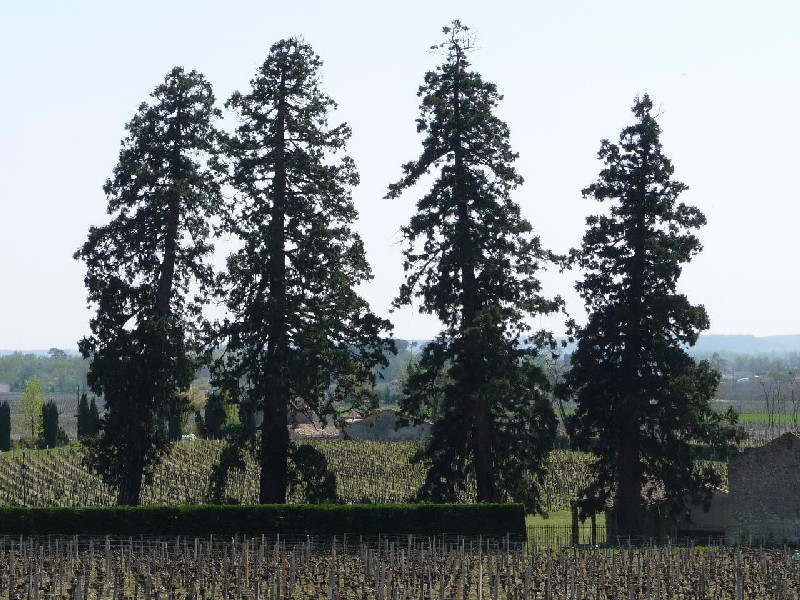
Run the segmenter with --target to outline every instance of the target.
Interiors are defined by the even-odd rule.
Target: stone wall
[[[763,447],[751,450],[731,461],[729,465],[729,497],[730,525],[728,536],[730,543],[800,543],[800,435],[796,433],[786,433]]]
[[[728,492],[721,490],[713,490],[707,511],[702,504],[692,504],[689,511],[689,523],[682,524],[680,528],[689,530],[723,532],[727,531],[730,525],[730,500]]]

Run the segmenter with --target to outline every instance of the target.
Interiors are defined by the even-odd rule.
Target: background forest
[[[722,377],[716,395],[719,409],[731,405],[747,419],[749,414],[774,414],[777,421],[790,421],[800,402],[800,336],[777,336],[769,337],[701,335],[698,343],[689,353],[697,359],[708,359],[721,371]],[[0,387],[0,399],[7,399],[14,408],[27,380],[35,379],[41,382],[43,391],[48,399],[53,399],[59,407],[61,425],[73,440],[75,436],[77,422],[75,416],[80,393],[86,391],[86,377],[89,361],[81,357],[73,350],[54,349],[29,352],[0,351],[0,386],[7,385],[8,391]],[[397,354],[386,353],[388,365],[375,369],[379,375],[376,386],[381,407],[397,409],[402,393],[402,389],[409,367],[426,344],[425,340],[396,340]],[[202,409],[210,387],[208,367],[204,367],[197,371],[192,387],[200,393],[195,406]],[[564,357],[558,360],[542,359],[545,369],[554,382],[562,375],[571,346],[567,346]],[[193,431],[193,417],[188,412],[185,416],[186,433]],[[14,437],[22,436],[22,426],[14,426]]]

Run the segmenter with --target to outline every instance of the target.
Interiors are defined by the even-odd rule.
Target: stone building
[[[678,524],[679,536],[681,531],[704,532],[720,536],[724,536],[730,525],[730,499],[728,491],[713,489],[707,506],[702,504],[690,504],[687,522]]]
[[[382,440],[418,440],[427,436],[430,431],[430,425],[426,423],[419,425],[410,425],[397,428],[398,414],[390,409],[383,409],[363,419],[355,419],[348,423],[346,430],[348,437],[355,439]]]
[[[750,450],[732,460],[729,464],[729,517],[728,538],[731,543],[800,543],[800,432],[789,432],[762,447]]]

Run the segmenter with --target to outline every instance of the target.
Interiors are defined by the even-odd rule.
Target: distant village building
[[[351,439],[392,441],[397,440],[420,440],[430,434],[430,423],[424,423],[417,425],[409,424],[399,428],[398,414],[390,409],[381,409],[365,417],[352,417],[344,419],[345,432],[340,431],[330,421],[324,428],[320,423],[316,422],[301,414],[294,415],[290,430],[290,434],[293,439],[310,437],[317,438],[331,438],[340,439],[345,437]]]
[[[11,385],[10,383],[0,382],[0,394],[7,394],[11,392]]]
[[[730,517],[728,536],[730,543],[800,543],[800,432],[789,432],[761,447],[750,450],[732,460],[729,464],[729,509]]]
[[[381,409],[363,419],[354,419],[348,422],[346,429],[347,435],[352,439],[383,440],[419,440],[430,434],[430,424],[424,423],[417,425],[409,424],[399,428],[399,418],[397,413],[390,409]]]

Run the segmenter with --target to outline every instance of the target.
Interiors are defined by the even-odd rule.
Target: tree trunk
[[[482,502],[496,502],[500,501],[495,479],[495,472],[493,460],[493,446],[491,436],[492,425],[491,420],[491,413],[489,401],[484,393],[474,394],[473,407],[473,443],[477,485],[477,501]]]
[[[285,157],[285,126],[286,112],[284,75],[281,75],[280,88],[276,119],[275,160],[270,228],[270,239],[269,300],[270,306],[266,374],[267,387],[263,403],[263,421],[261,425],[259,503],[286,503],[288,444],[288,413],[289,391],[287,380],[288,334],[286,327],[285,215],[287,191]]]
[[[141,432],[139,433],[130,445],[128,454],[126,457],[123,477],[117,491],[117,505],[122,506],[138,506],[141,502],[141,494],[144,471],[144,446]]]
[[[648,146],[641,167],[640,181],[636,191],[639,197],[639,210],[635,217],[632,240],[633,258],[628,295],[629,314],[628,322],[624,323],[625,341],[621,367],[622,393],[617,410],[617,425],[618,435],[617,446],[616,479],[617,488],[614,501],[617,534],[625,537],[643,535],[645,531],[645,513],[642,495],[643,482],[643,468],[641,462],[640,433],[642,404],[650,399],[642,397],[640,386],[640,366],[644,358],[641,354],[641,340],[643,315],[643,301],[646,264],[646,249],[645,245],[646,227],[645,217],[647,161]]]
[[[643,478],[640,452],[640,405],[645,399],[641,397],[639,388],[640,336],[638,328],[634,326],[629,328],[622,361],[622,393],[617,410],[617,425],[618,436],[617,443],[616,482],[617,486],[614,502],[617,535],[625,537],[642,535],[644,531],[644,511],[642,495]],[[631,320],[638,324],[637,316],[640,311],[636,309],[637,304],[634,300]],[[639,278],[634,276],[632,286],[638,285]]]
[[[169,137],[172,144],[169,162],[169,176],[172,181],[166,219],[166,230],[164,236],[164,252],[156,288],[155,315],[165,321],[159,324],[157,330],[166,337],[168,330],[167,320],[171,313],[171,297],[173,288],[181,208],[181,188],[183,176],[181,159],[183,114],[179,106],[174,123],[170,127]],[[145,466],[145,456],[147,445],[145,439],[148,434],[140,431],[131,445],[123,464],[124,476],[118,490],[117,505],[139,505]],[[155,411],[156,414],[139,415],[143,422],[157,425],[156,421],[163,415],[160,404],[166,399],[160,397],[164,389],[164,382],[149,380],[141,384],[140,411]],[[161,367],[165,359],[172,360],[166,338],[162,337],[146,347],[147,354],[143,359],[150,363]]]
[[[157,287],[155,310],[158,315],[165,318],[170,314],[170,303],[175,269],[181,204],[181,194],[180,190],[183,178],[181,157],[183,114],[179,106],[174,123],[170,127],[170,135],[172,145],[169,163],[170,176],[173,181],[168,208],[164,246],[164,253],[160,269]]]
[[[259,504],[284,504],[286,500],[287,481],[288,439],[287,419],[288,415],[287,404],[280,401],[278,394],[270,395],[264,414],[264,419],[261,430],[261,467],[259,485]]]
[[[638,420],[635,415],[628,413],[621,418],[616,469],[617,488],[614,500],[614,512],[616,523],[616,531],[619,536],[626,537],[634,537],[643,535],[645,528],[645,516],[642,497],[642,481],[638,432],[639,427]]]

